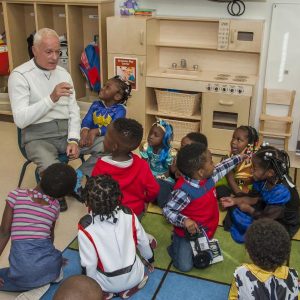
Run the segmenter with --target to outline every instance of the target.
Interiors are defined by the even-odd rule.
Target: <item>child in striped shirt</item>
[[[55,223],[59,215],[60,209],[59,203],[57,199],[66,195],[74,189],[76,182],[76,173],[73,168],[65,164],[57,163],[48,167],[41,175],[41,180],[38,186],[33,189],[24,189],[18,188],[9,193],[7,197],[0,230],[0,256],[11,236],[11,247],[9,257],[10,267],[0,269],[0,291],[21,291],[32,290],[39,287],[46,286],[51,282],[56,281],[60,276],[63,263],[62,253],[54,247],[53,243],[54,239],[54,231]]]

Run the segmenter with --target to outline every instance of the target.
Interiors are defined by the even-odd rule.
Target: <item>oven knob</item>
[[[230,88],[230,92],[233,93],[234,93],[234,88]]]
[[[223,87],[222,90],[224,92],[226,92],[226,87]]]
[[[209,86],[207,86],[207,90],[210,91],[211,89],[211,87]]]
[[[219,89],[220,88],[216,87],[213,89],[217,92]]]
[[[240,89],[238,89],[238,93],[241,94],[243,91]]]

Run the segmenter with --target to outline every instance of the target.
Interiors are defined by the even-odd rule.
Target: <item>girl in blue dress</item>
[[[171,147],[171,142],[173,138],[173,129],[171,125],[167,122],[163,120],[158,119],[152,126],[148,135],[147,142],[142,145],[140,149],[140,154],[142,158],[148,161],[151,170],[154,176],[157,180],[160,186],[160,193],[158,197],[157,202],[160,207],[163,207],[166,202],[165,195],[164,191],[169,191],[173,187],[174,183],[174,179],[170,175],[170,170],[173,164],[173,162],[176,156],[176,150]]]
[[[245,232],[255,219],[263,218],[268,218],[276,220],[282,224],[286,229],[291,237],[296,233],[300,226],[300,219],[299,210],[300,204],[299,195],[294,184],[288,175],[289,167],[289,158],[287,153],[270,146],[262,146],[260,150],[255,153],[252,160],[253,165],[252,170],[254,182],[252,191],[247,196],[239,197],[225,197],[221,198],[221,203],[224,208],[235,207],[229,211],[231,223],[229,227],[232,237],[236,242],[243,243]]]

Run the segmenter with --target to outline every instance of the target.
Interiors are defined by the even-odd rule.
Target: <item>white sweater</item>
[[[88,237],[83,231],[79,230],[78,235],[79,250],[81,265],[86,268],[86,274],[97,281],[104,291],[111,292],[120,292],[132,288],[140,283],[144,276],[144,266],[136,252],[136,248],[133,237],[132,222],[132,215],[119,210],[115,218],[117,220],[115,224],[113,218],[104,221],[100,221],[100,217],[96,216],[93,221],[87,226],[85,226],[85,230],[93,239],[99,255],[105,272],[113,272],[133,264],[131,271],[127,273],[113,277],[109,277],[97,271],[97,255],[94,247]],[[137,247],[141,255],[147,260],[153,257],[153,253],[150,247],[148,237],[136,216],[134,214],[137,237]]]
[[[51,100],[50,95],[57,84],[62,82],[66,82],[74,86],[70,75],[64,68],[57,66],[55,70],[48,71],[38,68],[33,59],[14,69],[9,77],[8,86],[9,95],[15,124],[21,129],[33,124],[37,124],[51,121],[57,119],[69,119],[68,138],[80,139],[80,110],[75,98],[75,92],[73,89],[73,94],[68,97],[62,97],[55,103]]]

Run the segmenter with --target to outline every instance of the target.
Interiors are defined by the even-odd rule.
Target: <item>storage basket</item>
[[[155,89],[156,96],[158,107],[158,112],[171,113],[178,114],[186,116],[192,116],[196,112],[200,110],[200,93],[180,92],[173,92],[165,90]]]
[[[182,138],[191,132],[200,132],[200,123],[199,121],[187,120],[189,121],[183,120],[172,119],[160,118],[156,118],[164,120],[170,124],[173,128],[173,135],[174,133],[173,141],[178,142],[180,142]]]

